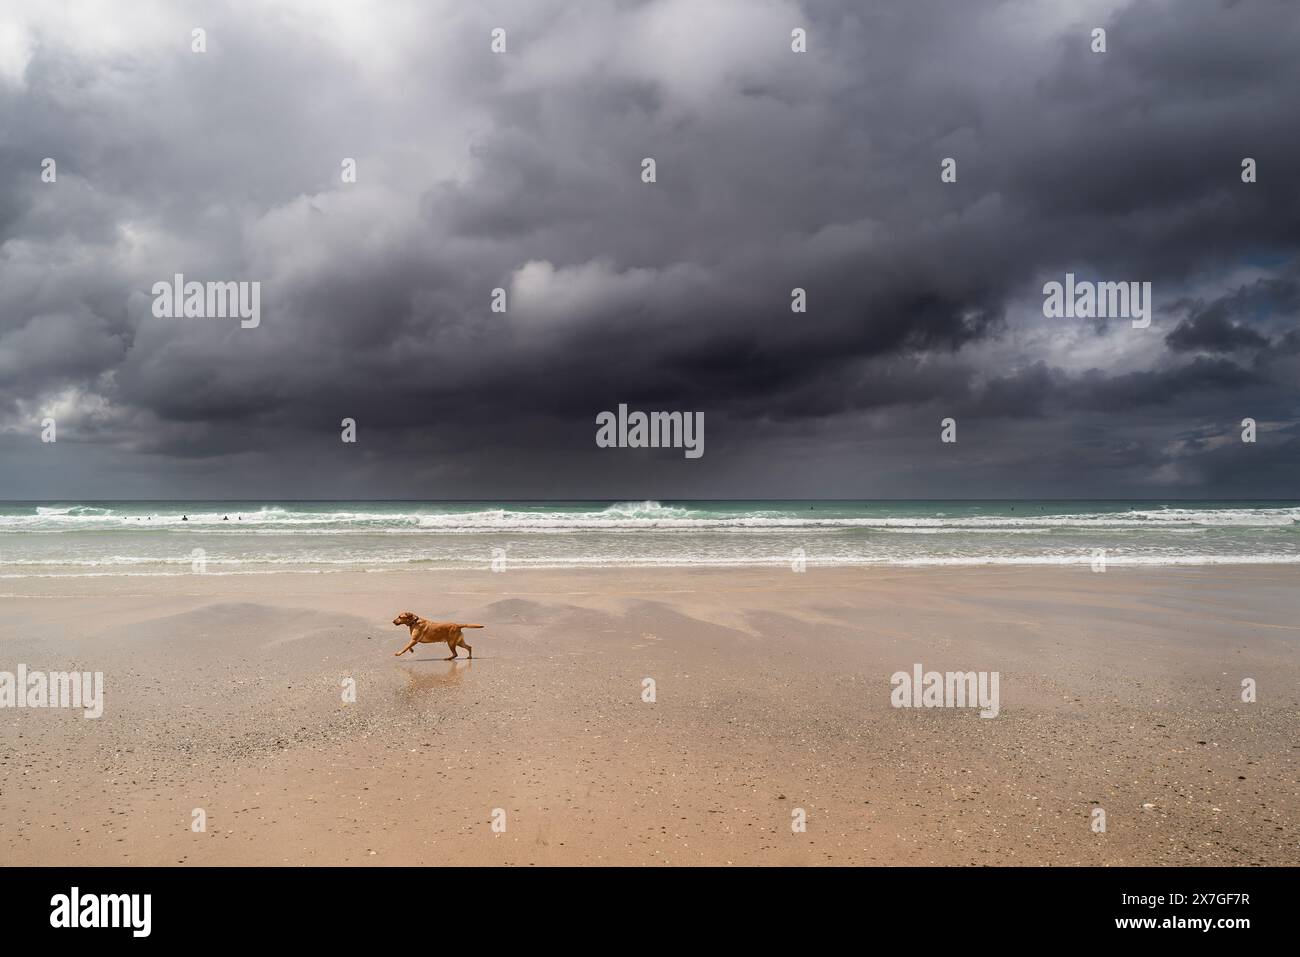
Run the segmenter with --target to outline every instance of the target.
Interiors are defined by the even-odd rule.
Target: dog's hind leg
[[[472,659],[472,647],[464,641],[462,636],[458,641],[458,646],[463,647],[467,650],[469,659]]]

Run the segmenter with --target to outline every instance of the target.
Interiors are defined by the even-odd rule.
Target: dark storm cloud
[[[345,4],[205,6],[208,53],[190,53],[191,14],[144,3],[113,23],[91,24],[56,5],[21,22],[0,49],[0,408],[9,495],[39,494],[35,421],[57,412],[68,443],[115,477],[99,494],[537,496],[947,495],[1016,494],[1293,494],[1285,463],[1300,465],[1293,436],[1300,200],[1291,174],[1300,155],[1300,16],[1284,2],[930,3],[900,5],[670,2],[596,5],[395,3],[357,19]],[[594,414],[619,404],[706,412],[707,454],[698,462],[594,449]],[[1152,328],[1043,319],[1041,283],[1070,271],[1100,280],[1152,281],[1157,305]],[[189,279],[262,281],[263,324],[153,318],[149,288],[179,271]],[[1272,466],[1185,437],[1210,422],[1220,435],[1245,414],[1257,417]],[[939,418],[960,418],[960,452],[938,446]],[[486,37],[499,24],[509,29],[509,53],[492,56]],[[344,415],[359,422],[358,446],[337,441]],[[809,29],[809,53],[789,52],[791,27]],[[39,182],[42,157],[59,159],[58,184]],[[1107,53],[1089,51],[1091,27],[1107,27]],[[358,182],[339,182],[341,158],[357,158]],[[790,313],[791,288],[807,289],[808,313]],[[939,161],[957,158],[958,182],[940,183]],[[1259,182],[1241,183],[1242,157],[1258,160]],[[493,288],[508,291],[508,314],[488,310]],[[644,156],[657,160],[658,183],[639,181]],[[88,495],[73,469],[64,495]]]
[[[1255,281],[1209,303],[1197,302],[1190,305],[1189,314],[1165,339],[1172,351],[1183,352],[1196,350],[1224,353],[1269,347],[1271,341],[1255,327],[1271,328],[1284,322],[1291,327],[1283,330],[1288,336],[1295,333],[1295,325],[1300,322],[1300,283],[1291,277]]]
[[[1080,377],[1069,386],[1078,406],[1120,413],[1154,405],[1168,405],[1190,396],[1218,402],[1217,391],[1243,388],[1257,381],[1255,375],[1230,361],[1219,358],[1198,357],[1190,362],[1159,370],[1137,372],[1109,378],[1099,373],[1091,373]]]
[[[1183,320],[1165,339],[1170,348],[1176,351],[1203,350],[1213,352],[1231,352],[1239,350],[1263,348],[1269,344],[1267,339],[1250,327],[1231,322],[1222,310],[1202,311],[1192,318]]]

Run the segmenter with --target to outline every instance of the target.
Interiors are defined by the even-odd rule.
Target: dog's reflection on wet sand
[[[461,684],[464,676],[473,666],[473,661],[466,659],[460,659],[452,661],[440,660],[430,662],[422,667],[409,667],[402,669],[407,672],[408,682],[402,693],[409,697],[419,696],[434,690],[455,688]]]

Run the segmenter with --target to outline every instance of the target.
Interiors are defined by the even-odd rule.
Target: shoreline
[[[50,579],[65,580],[108,578],[222,578],[283,575],[479,574],[493,571],[489,564],[440,565],[412,560],[398,560],[389,565],[368,568],[364,562],[327,564],[303,562],[303,567],[276,566],[274,562],[248,562],[276,567],[252,570],[162,571],[136,571],[114,570],[94,572],[10,574],[0,572],[0,582]],[[1092,571],[1092,562],[1088,557],[1048,562],[1039,557],[986,559],[975,558],[824,562],[809,560],[802,574],[808,572],[895,570],[941,571],[949,569],[1081,569]],[[700,571],[742,572],[752,570],[791,571],[789,560],[775,559],[740,563],[733,560],[630,563],[593,562],[584,564],[515,562],[510,569],[516,572],[581,573],[607,571],[647,572]],[[1105,564],[1110,570],[1287,567],[1300,565],[1300,555],[1292,556],[1192,556],[1173,558],[1107,558]],[[190,564],[187,560],[174,562],[179,566]],[[209,560],[209,564],[219,565],[223,562]]]

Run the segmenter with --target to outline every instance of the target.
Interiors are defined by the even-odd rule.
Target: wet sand
[[[1289,566],[1134,569],[1073,568],[620,570],[11,579],[0,583],[0,667],[104,672],[104,717],[47,709],[0,709],[0,864],[1115,864],[1300,864],[1300,569]],[[926,670],[999,672],[1000,715],[984,720],[971,708],[898,709],[890,706],[891,675],[921,662]],[[396,659],[408,632],[389,623],[404,608],[433,619],[480,622],[473,661],[447,662],[445,644]],[[1257,680],[1258,701],[1241,701],[1242,678]],[[1106,811],[1106,831],[1093,831],[1094,807]],[[654,679],[655,701],[643,701],[644,678]]]

